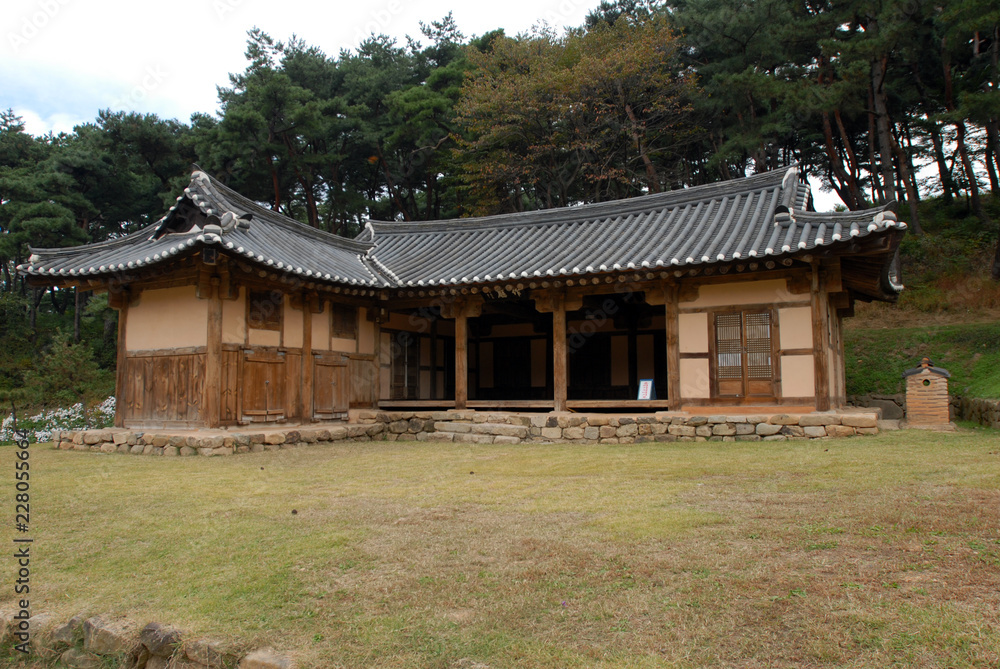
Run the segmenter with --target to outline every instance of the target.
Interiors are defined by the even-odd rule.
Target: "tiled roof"
[[[810,191],[795,167],[741,179],[618,201],[513,214],[417,223],[371,222],[354,241],[322,232],[258,205],[197,170],[178,202],[159,222],[129,236],[97,244],[61,249],[34,249],[29,262],[18,267],[23,274],[60,281],[81,277],[100,280],[122,272],[168,262],[172,257],[200,246],[211,246],[271,269],[315,281],[377,288],[471,284],[524,278],[572,276],[644,268],[700,268],[715,264],[781,258],[818,249],[849,255],[856,252],[855,242],[893,232],[895,241],[906,228],[886,206],[857,212],[818,213],[806,211]],[[867,293],[881,300],[900,288],[889,277],[889,288]],[[874,259],[886,272],[895,244],[886,259],[883,253]]]
[[[99,243],[76,247],[49,249],[33,249],[29,262],[18,267],[19,272],[35,276],[100,278],[131,270],[168,262],[171,258],[196,247],[213,246],[284,273],[314,280],[353,285],[380,286],[386,283],[363,258],[371,248],[371,244],[347,239],[311,228],[261,206],[242,196],[201,171],[196,171],[177,203],[160,221],[128,236]],[[190,209],[201,224],[189,231],[171,232],[177,220]]]
[[[885,206],[860,212],[819,213],[803,211],[809,192],[794,167],[746,178],[624,200],[582,206],[476,218],[417,223],[370,222],[358,240],[375,243],[371,255],[398,285],[421,286],[460,284],[535,277],[580,275],[624,269],[686,267],[791,254],[854,240],[894,228],[906,229]]]

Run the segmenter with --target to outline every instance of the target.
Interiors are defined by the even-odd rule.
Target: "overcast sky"
[[[329,3],[301,0],[5,0],[0,23],[0,109],[12,108],[24,121],[29,133],[70,132],[75,125],[93,121],[100,109],[137,111],[188,122],[193,112],[217,112],[217,85],[228,85],[228,73],[244,71],[247,31],[256,26],[282,42],[294,34],[333,57],[342,49],[353,49],[372,32],[390,34],[403,46],[406,35],[423,40],[418,23],[431,23],[452,11],[459,29],[469,38],[502,27],[511,37],[543,21],[558,29],[582,24],[586,15],[601,0],[502,0],[496,3],[457,3],[453,0],[369,0]],[[829,210],[840,200],[834,195],[822,193],[814,180],[813,191],[818,210]]]
[[[132,110],[188,121],[192,113],[217,111],[216,85],[228,85],[228,73],[244,71],[247,31],[256,26],[281,41],[295,34],[333,57],[342,49],[352,49],[372,32],[389,34],[405,45],[405,34],[422,40],[418,23],[439,20],[451,10],[461,31],[468,37],[502,27],[512,36],[543,20],[557,28],[582,24],[587,12],[600,0],[507,0],[496,3],[457,3],[452,0],[363,0],[355,2],[329,2],[297,0],[151,0],[5,0],[0,21],[0,109],[13,108],[33,135],[72,130],[74,125],[94,120],[99,109]]]

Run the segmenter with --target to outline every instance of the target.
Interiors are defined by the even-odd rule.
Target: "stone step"
[[[529,428],[522,425],[514,425],[502,423],[473,423],[441,421],[434,423],[434,430],[438,432],[462,434],[473,434],[527,438],[529,434]]]

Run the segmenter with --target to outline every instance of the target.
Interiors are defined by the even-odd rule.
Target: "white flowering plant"
[[[34,415],[18,418],[17,429],[27,434],[29,441],[38,443],[51,441],[53,431],[72,430],[101,429],[113,426],[116,403],[115,397],[111,396],[100,403],[88,408],[81,403],[77,403],[69,407],[42,411]],[[13,443],[16,438],[13,415],[7,415],[0,425],[0,444]]]

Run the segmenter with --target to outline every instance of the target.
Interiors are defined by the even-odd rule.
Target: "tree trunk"
[[[877,133],[874,106],[873,93],[871,87],[869,87],[868,95],[869,99],[868,104],[868,128],[869,170],[872,186],[872,202],[885,202],[885,192],[883,189],[878,170],[878,162],[876,158]]]
[[[74,344],[79,344],[81,337],[81,313],[83,305],[81,303],[81,293],[78,287],[74,287],[74,321],[73,340]]]
[[[973,213],[987,226],[993,226],[981,205],[978,184],[966,143],[966,127],[964,119],[959,119],[953,122],[956,129],[956,146],[961,160],[968,184],[970,203]],[[952,76],[946,41],[942,39],[942,47],[943,67],[946,110],[950,113],[955,111]]]
[[[940,125],[932,122],[929,131],[932,141],[935,159],[938,167],[943,193],[943,197],[946,203],[950,203],[955,195],[957,195],[958,190],[953,178],[951,170],[948,166],[946,157],[944,153],[943,144]]]
[[[630,104],[626,103],[625,110],[631,123],[632,127],[631,133],[645,168],[647,186],[652,194],[660,192],[658,177],[654,166],[649,156],[639,130],[640,125]]]
[[[994,159],[995,153],[993,144],[989,141],[986,147],[985,158],[984,162],[985,162],[990,181],[991,191],[994,193],[1000,193],[1000,183],[998,183],[998,175],[994,163]]]
[[[888,57],[883,56],[871,62],[871,86],[879,151],[881,178],[884,189],[883,202],[895,197],[892,193],[895,176],[892,162],[893,152],[887,94],[884,88]]]

